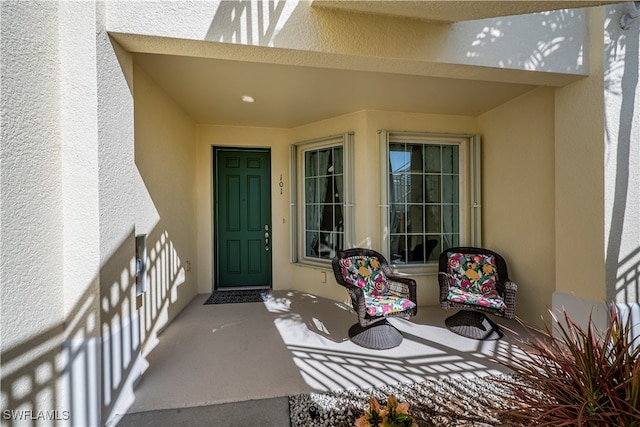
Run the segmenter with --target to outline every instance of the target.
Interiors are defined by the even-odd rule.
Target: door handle
[[[268,230],[269,230],[269,225],[267,224],[266,223],[264,227],[265,229],[265,234],[264,232],[265,242],[265,251],[268,252],[269,250],[269,240],[270,234]]]

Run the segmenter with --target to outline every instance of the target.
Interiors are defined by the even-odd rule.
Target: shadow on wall
[[[562,62],[566,67],[564,71],[570,73],[580,72],[584,65],[582,39],[578,37],[573,37],[571,28],[577,28],[577,23],[584,21],[585,13],[575,9],[566,9],[536,14],[540,19],[530,19],[531,15],[527,15],[523,17],[502,17],[491,21],[485,20],[481,20],[476,23],[464,23],[464,25],[478,25],[476,35],[469,43],[468,57],[474,58],[490,57],[492,61],[496,61],[500,67],[509,68],[522,68],[528,70],[543,70],[548,69],[554,55],[563,58]],[[515,50],[509,44],[512,39],[511,35],[515,33],[532,33],[543,37],[533,37],[522,40],[522,45]],[[496,52],[508,53],[512,55],[496,58]],[[491,22],[490,27],[486,24]]]
[[[636,109],[638,102],[636,98],[640,71],[638,23],[624,31],[620,30],[619,15],[624,11],[612,7],[608,26],[606,30],[609,40],[606,46],[605,57],[605,85],[606,97],[619,103],[619,118],[611,114],[612,121],[606,116],[607,157],[615,158],[615,179],[613,199],[611,210],[611,223],[607,245],[606,260],[607,299],[621,303],[638,305],[640,294],[640,248],[636,248],[628,253],[623,253],[625,225],[629,227],[629,212],[627,208],[630,202],[637,205],[638,200],[629,200],[630,180],[636,180],[631,177],[631,173],[633,126],[638,124]]]
[[[251,45],[268,45],[276,33],[277,25],[281,17],[285,4],[285,0],[257,2],[250,0],[238,0],[236,1],[225,1],[221,2],[216,12],[206,36],[205,40],[229,43],[245,43]]]
[[[460,40],[454,43],[469,45],[466,58],[476,65],[532,70],[558,70],[561,63],[567,73],[581,73],[585,67],[583,55],[582,37],[576,37],[572,35],[581,25],[587,15],[581,9],[567,9],[520,16],[513,16],[462,22],[463,32],[455,31],[456,23],[430,23],[431,30],[440,31],[445,39],[452,30],[457,37],[468,37],[468,41]],[[297,1],[295,10],[285,6],[286,0],[255,2],[248,0],[231,0],[222,2],[218,7],[205,37],[207,41],[263,46],[273,45],[277,38],[287,33],[286,37],[295,37],[294,31],[297,11],[303,14],[309,13]],[[320,37],[333,38],[331,33],[323,34],[331,26],[320,23],[325,20],[335,20],[340,17],[346,17],[342,31],[354,31],[354,37],[365,40],[367,31],[374,31],[379,35],[380,27],[353,24],[361,21],[351,19],[355,16],[361,16],[361,13],[339,12],[330,9],[310,7],[310,11],[319,22],[315,29]],[[536,34],[537,37],[522,38],[520,34]],[[515,50],[512,45],[513,40],[521,40]],[[287,27],[289,21],[294,22]]]
[[[3,426],[56,424],[78,426],[105,425],[118,412],[124,412],[122,406],[129,405],[133,399],[132,388],[141,373],[141,350],[147,342],[156,338],[156,332],[166,324],[170,305],[176,301],[177,289],[185,280],[185,270],[167,232],[162,233],[147,259],[149,270],[148,289],[144,296],[144,306],[136,311],[135,266],[134,252],[135,239],[132,231],[113,256],[102,267],[98,278],[88,286],[64,324],[58,324],[2,353],[1,401],[6,404],[0,415]]]

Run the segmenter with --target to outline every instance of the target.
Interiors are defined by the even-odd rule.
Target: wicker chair
[[[351,303],[358,316],[358,322],[349,329],[349,337],[355,343],[366,348],[377,349],[386,349],[398,346],[403,340],[402,334],[387,321],[387,317],[401,317],[407,319],[417,313],[416,282],[412,279],[394,275],[383,255],[371,249],[355,248],[339,251],[332,261],[332,265],[336,281],[347,289],[351,299]]]
[[[440,306],[444,309],[459,309],[459,312],[449,317],[445,321],[446,326],[455,333],[470,338],[484,340],[494,340],[502,337],[501,328],[487,317],[487,313],[510,319],[515,317],[515,300],[517,285],[509,279],[507,266],[502,256],[492,251],[486,249],[470,247],[454,247],[446,250],[439,255],[439,272]]]

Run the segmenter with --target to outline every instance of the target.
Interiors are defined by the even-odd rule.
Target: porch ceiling
[[[141,53],[134,55],[136,65],[143,69],[181,108],[198,123],[227,125],[290,128],[361,110],[375,110],[476,116],[534,88],[534,85],[436,77],[291,65],[273,64],[206,58],[185,57]],[[255,103],[245,103],[240,99],[245,94],[255,98]]]

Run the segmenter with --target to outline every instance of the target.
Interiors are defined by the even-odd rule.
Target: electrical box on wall
[[[137,295],[140,295],[146,291],[146,279],[147,273],[146,258],[146,243],[147,235],[146,234],[142,235],[136,235],[135,266],[136,288]]]

